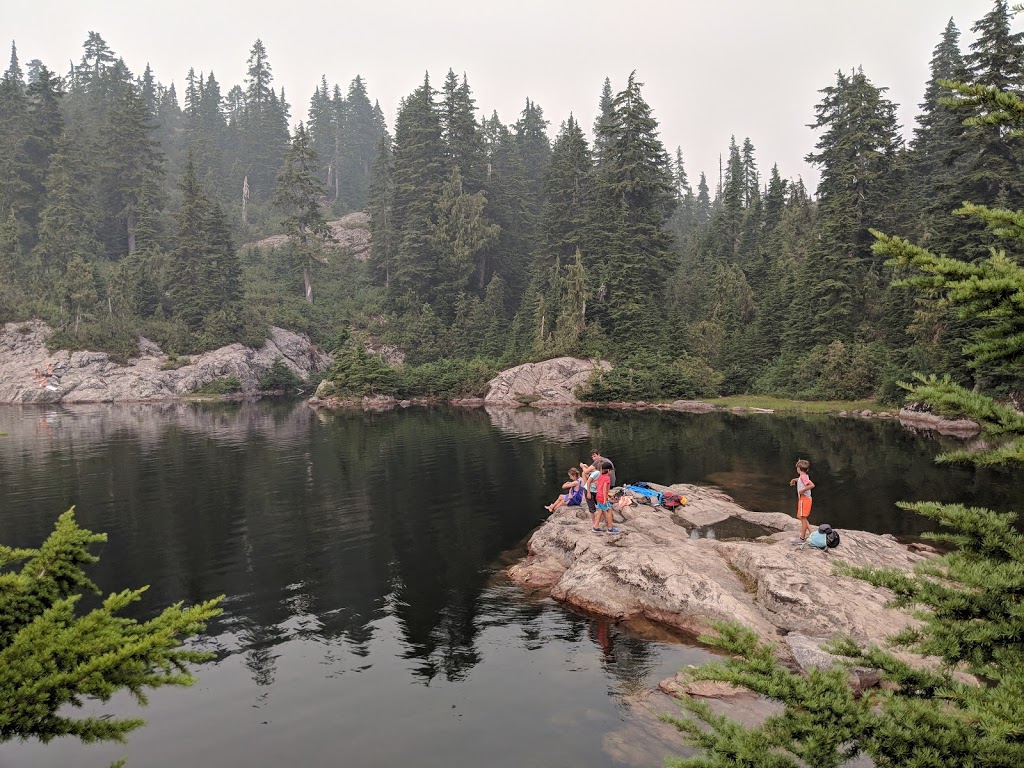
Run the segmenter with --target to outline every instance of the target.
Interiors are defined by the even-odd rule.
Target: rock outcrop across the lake
[[[51,329],[40,321],[9,323],[0,329],[0,402],[13,403],[56,402],[115,402],[174,399],[194,392],[214,380],[230,376],[237,376],[243,393],[259,390],[259,378],[279,358],[302,379],[307,378],[312,372],[326,370],[331,358],[317,350],[307,337],[278,328],[271,328],[270,337],[260,349],[252,349],[237,343],[201,354],[178,359],[173,368],[168,365],[168,357],[152,342],[141,340],[139,355],[124,365],[113,362],[106,353],[85,351],[49,351],[44,342]],[[32,374],[35,369],[45,370],[51,364],[59,371],[59,380],[55,377],[50,388],[41,387]]]
[[[610,370],[611,364],[607,362],[565,357],[560,357],[539,362],[523,364],[503,371],[490,381],[484,399],[486,405],[514,405],[531,404],[537,406],[552,405],[578,405],[580,401],[575,394],[576,387],[586,383],[594,369]]]
[[[553,597],[584,610],[622,620],[642,618],[662,623],[692,635],[705,631],[713,620],[736,620],[754,629],[764,639],[779,643],[780,653],[794,661],[810,658],[809,647],[818,647],[840,633],[861,642],[880,642],[914,621],[907,613],[887,608],[888,592],[858,580],[832,573],[837,560],[864,566],[911,568],[921,558],[891,537],[843,529],[841,546],[826,553],[809,547],[801,549],[792,542],[800,526],[794,518],[778,513],[756,513],[744,509],[718,490],[688,485],[675,485],[670,487],[688,498],[688,503],[674,511],[637,504],[623,510],[619,534],[593,533],[586,510],[571,506],[557,511],[530,537],[527,560],[509,569],[511,579],[525,586],[548,589]],[[799,638],[799,648],[786,645],[786,637]]]
[[[327,223],[335,241],[326,243],[326,258],[330,258],[331,252],[346,251],[359,261],[367,261],[371,250],[371,236],[369,226],[369,215],[364,212],[353,212],[337,220]],[[257,247],[262,248],[278,248],[288,243],[290,236],[283,234],[276,234],[253,243],[246,244],[243,248]]]

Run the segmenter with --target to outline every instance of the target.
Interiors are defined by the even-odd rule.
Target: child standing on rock
[[[798,497],[797,516],[801,524],[800,537],[801,541],[805,540],[810,533],[809,516],[812,504],[811,491],[815,486],[808,474],[810,462],[801,458],[796,463],[797,477],[790,480],[790,486],[796,486]]]
[[[618,529],[614,527],[612,507],[609,494],[612,485],[610,473],[612,469],[610,462],[604,461],[601,467],[601,473],[597,481],[596,505],[598,512],[598,518],[604,515],[607,525],[605,530],[609,533],[619,533]],[[596,532],[601,532],[600,527],[596,526],[592,529]]]

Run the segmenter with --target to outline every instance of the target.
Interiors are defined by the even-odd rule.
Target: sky
[[[150,63],[159,81],[176,83],[180,99],[187,69],[215,73],[223,92],[244,81],[248,52],[255,38],[264,40],[278,89],[284,86],[294,121],[306,118],[309,100],[322,75],[345,89],[356,74],[363,76],[371,99],[378,99],[392,129],[399,100],[420,84],[426,71],[439,88],[449,68],[467,76],[480,110],[488,116],[494,109],[505,124],[514,122],[528,97],[543,108],[552,136],[571,112],[584,127],[592,126],[605,76],[618,91],[634,69],[660,126],[662,140],[672,154],[679,145],[693,186],[703,170],[713,191],[718,179],[719,155],[727,151],[730,136],[751,138],[763,175],[777,162],[783,178],[801,177],[813,189],[819,173],[803,159],[818,139],[810,127],[819,90],[835,82],[837,72],[862,67],[874,85],[886,87],[909,139],[928,76],[931,54],[951,16],[962,33],[961,48],[973,41],[971,26],[992,7],[992,0],[520,0],[407,0],[282,3],[179,0],[163,3],[134,0],[38,0],[10,4],[2,13],[0,36],[15,40],[22,64],[35,57],[63,75],[70,60],[79,61],[87,32],[96,30],[137,75]]]

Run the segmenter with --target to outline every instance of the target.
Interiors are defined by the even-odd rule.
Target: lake
[[[193,688],[155,691],[143,715],[150,721],[126,745],[10,744],[0,747],[0,767],[104,765],[125,755],[129,766],[463,766],[661,766],[664,754],[685,752],[649,712],[674,710],[668,698],[645,694],[679,667],[709,659],[707,650],[678,642],[655,628],[625,627],[572,612],[508,583],[502,570],[525,552],[525,541],[542,520],[569,467],[586,458],[593,444],[615,460],[619,480],[715,484],[751,510],[792,512],[796,499],[788,484],[797,457],[812,461],[815,521],[914,538],[931,525],[894,505],[897,500],[935,499],[1011,509],[1024,509],[1024,491],[998,471],[937,467],[932,458],[956,442],[910,431],[892,422],[818,416],[585,410],[411,408],[380,413],[315,411],[303,404],[264,401],[235,404],[111,405],[0,409],[0,541],[9,546],[37,546],[59,513],[75,504],[80,524],[110,536],[90,574],[105,592],[151,584],[138,615],[145,618],[166,603],[225,595],[224,610],[199,645],[217,654]],[[110,708],[122,715],[137,712],[131,701],[119,697]]]

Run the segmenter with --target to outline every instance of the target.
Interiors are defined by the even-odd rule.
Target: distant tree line
[[[401,101],[392,134],[358,76],[345,92],[324,79],[314,88],[306,120],[293,128],[284,92],[275,91],[267,52],[259,40],[251,47],[246,82],[223,93],[212,73],[187,76],[181,107],[175,87],[159,84],[149,68],[136,78],[95,32],[88,35],[81,62],[60,78],[34,60],[23,71],[15,51],[0,86],[0,253],[6,277],[0,292],[0,318],[43,316],[62,329],[54,343],[111,345],[144,331],[173,350],[188,351],[229,341],[258,339],[270,322],[308,332],[330,349],[359,334],[398,345],[412,364],[480,358],[504,365],[563,354],[606,357],[636,373],[595,383],[603,398],[754,392],[818,398],[899,397],[897,382],[920,370],[947,373],[959,384],[1005,392],[1021,390],[1020,370],[966,363],[961,350],[973,340],[977,323],[958,316],[943,296],[901,282],[902,273],[872,248],[871,228],[970,263],[989,256],[997,233],[978,217],[955,215],[965,203],[1012,210],[1024,207],[1021,141],[948,86],[956,81],[1018,94],[1024,87],[1024,43],[1005,0],[995,0],[964,51],[952,19],[941,34],[912,140],[904,143],[894,104],[863,70],[842,71],[820,94],[813,125],[818,141],[807,157],[822,173],[815,193],[771,167],[764,172],[750,138],[730,140],[715,179],[702,172],[693,186],[680,149],[668,152],[635,73],[617,90],[605,79],[597,119],[589,131],[570,113],[550,140],[544,110],[529,97],[513,123],[481,116],[467,78],[450,70],[438,88],[430,77]],[[369,211],[373,249],[365,264],[330,248],[329,219],[357,209]],[[282,230],[292,236],[286,246],[237,249],[237,245]]]

